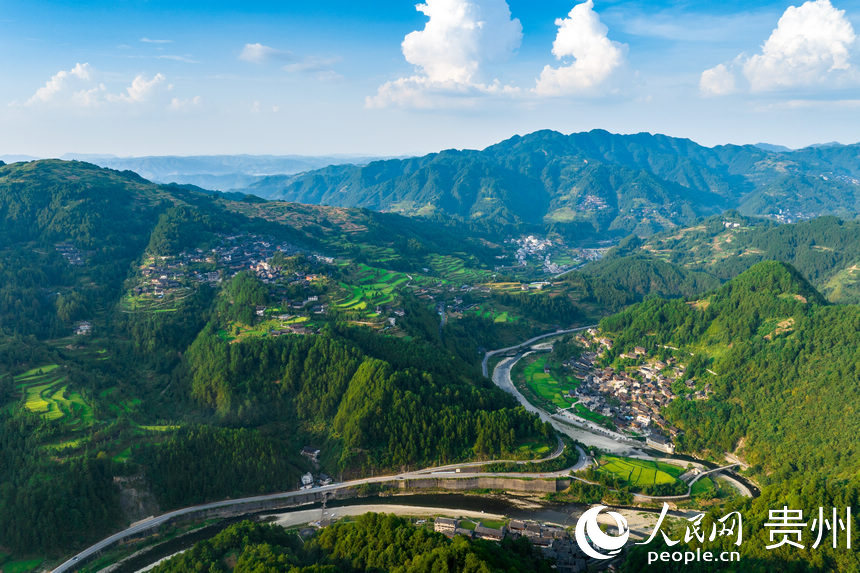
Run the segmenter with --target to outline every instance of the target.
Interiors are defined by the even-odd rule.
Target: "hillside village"
[[[254,235],[231,235],[219,235],[217,246],[205,251],[199,248],[185,251],[175,256],[158,256],[150,255],[139,268],[140,281],[133,289],[135,296],[147,295],[159,298],[177,294],[177,290],[197,284],[206,283],[215,284],[227,279],[244,270],[253,270],[262,281],[270,284],[282,278],[278,270],[269,265],[268,261],[278,252],[287,256],[298,254],[300,250],[289,243],[276,243]]]
[[[567,361],[564,365],[583,381],[569,395],[578,399],[578,403],[592,411],[610,418],[619,430],[648,439],[650,445],[669,452],[674,451],[671,441],[680,431],[659,414],[661,409],[678,397],[673,388],[677,388],[677,382],[682,380],[687,392],[684,396],[688,399],[701,400],[707,399],[713,393],[709,383],[697,392],[695,380],[685,379],[686,366],[673,357],[662,360],[650,357],[644,347],[636,346],[631,351],[620,354],[619,358],[627,365],[622,368],[601,367],[600,363],[606,352],[613,347],[613,341],[593,328],[576,336],[576,341],[586,349],[580,356]]]

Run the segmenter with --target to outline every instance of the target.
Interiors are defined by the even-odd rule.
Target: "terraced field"
[[[177,312],[182,304],[187,299],[193,294],[193,290],[189,288],[182,288],[161,298],[150,295],[138,295],[140,296],[128,295],[124,296],[120,302],[120,309],[126,313],[149,312],[157,313],[170,312]]]
[[[468,284],[484,283],[492,279],[492,272],[480,269],[468,268],[463,260],[456,257],[445,255],[434,255],[429,258],[430,267],[446,281],[458,284],[470,283]]]
[[[55,420],[64,419],[69,422],[80,424],[90,424],[93,420],[93,409],[84,399],[79,392],[70,392],[66,383],[66,378],[56,364],[52,364],[33,369],[14,378],[15,386],[25,398],[25,407],[32,412],[39,414],[49,420]]]
[[[599,471],[620,479],[635,487],[675,483],[684,472],[684,468],[666,463],[653,461],[605,455],[599,458]]]
[[[368,315],[375,315],[376,306],[392,305],[397,299],[397,289],[410,281],[409,276],[404,273],[371,267],[364,264],[360,264],[351,283],[341,282],[340,286],[346,291],[346,295],[334,303],[335,308],[346,311],[361,311]]]

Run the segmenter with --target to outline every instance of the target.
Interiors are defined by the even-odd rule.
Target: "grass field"
[[[610,418],[601,414],[592,411],[578,403],[573,406],[575,414],[585,419],[605,426],[614,427],[614,424]]]
[[[709,490],[717,491],[717,488],[711,478],[706,476],[700,479],[692,485],[691,495],[694,496],[700,495]]]
[[[3,573],[24,573],[35,570],[43,563],[43,559],[36,559],[13,561],[5,561],[6,555],[0,552],[0,570]]]
[[[632,486],[637,487],[675,483],[685,470],[681,467],[661,462],[605,455],[598,458],[599,466],[598,471],[620,479]]]
[[[486,302],[476,305],[467,311],[467,314],[475,315],[485,319],[491,320],[497,323],[516,323],[521,322],[522,318],[514,314],[507,310],[501,310],[497,308],[492,304]]]
[[[530,401],[539,402],[538,406],[553,412],[557,408],[567,408],[576,403],[577,399],[566,397],[568,391],[574,390],[581,382],[574,377],[551,371],[549,373],[545,372],[547,355],[534,355],[525,358],[517,365],[512,373],[515,382],[525,386],[526,396]]]
[[[541,440],[534,440],[519,444],[514,453],[516,459],[530,460],[535,459],[540,459],[548,456],[555,450],[554,446]]]
[[[26,409],[38,414],[49,420],[57,420],[65,418],[67,422],[86,424],[93,422],[93,408],[87,403],[79,392],[69,390],[64,377],[56,364],[51,364],[35,368],[14,378],[15,385],[24,397]]]
[[[573,413],[585,419],[610,428],[615,428],[611,418],[590,410],[578,402],[576,397],[568,397],[567,393],[577,387],[580,383],[579,379],[555,369],[545,372],[547,355],[533,355],[520,360],[511,372],[511,376],[515,385],[529,401],[536,406],[550,412],[560,409],[573,408]]]

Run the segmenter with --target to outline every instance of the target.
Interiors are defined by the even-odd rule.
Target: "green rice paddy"
[[[375,310],[377,306],[385,306],[394,304],[397,299],[397,289],[410,281],[409,277],[404,273],[372,267],[365,264],[359,264],[351,282],[341,282],[340,287],[345,291],[345,295],[333,303],[336,308],[343,311],[357,311],[367,315],[376,315]]]
[[[93,422],[93,410],[78,391],[69,391],[65,376],[58,369],[58,365],[52,364],[35,368],[14,378],[16,387],[24,397],[25,407],[32,412],[42,415],[46,420],[57,420],[62,419],[87,424]]]
[[[674,483],[686,471],[682,467],[655,461],[605,455],[598,458],[599,466],[598,471],[620,479],[634,487],[639,487]]]
[[[428,258],[430,267],[445,280],[450,282],[464,284],[484,283],[492,279],[492,274],[490,271],[466,267],[465,261],[460,258],[448,255],[433,255]]]
[[[567,396],[568,392],[574,390],[581,382],[574,377],[553,372],[545,372],[547,358],[546,354],[524,358],[514,369],[512,376],[519,386],[524,385],[525,394],[527,398],[538,406],[549,411],[553,411],[557,408],[568,408],[577,402],[577,398]]]

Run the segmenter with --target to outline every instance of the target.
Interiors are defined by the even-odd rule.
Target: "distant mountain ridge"
[[[158,156],[122,157],[106,154],[92,154],[71,153],[63,155],[60,159],[85,161],[99,166],[122,171],[127,170],[133,171],[145,178],[157,183],[168,183],[189,184],[208,189],[223,191],[246,187],[266,176],[280,174],[292,174],[321,168],[329,165],[346,163],[363,164],[379,158],[372,156],[349,156],[339,155],[317,156],[289,155],[260,155],[240,154],[236,155]],[[36,160],[36,157],[21,155],[1,156],[7,163]]]
[[[860,210],[860,145],[815,147],[792,151],[774,151],[751,145],[725,145],[708,148],[689,140],[648,133],[619,135],[600,130],[567,135],[547,130],[511,138],[481,150],[447,150],[421,157],[371,162],[366,165],[339,165],[295,175],[266,177],[242,190],[264,197],[298,202],[367,208],[433,218],[453,218],[489,225],[522,225],[552,229],[573,236],[635,233],[643,236],[728,209],[789,222],[829,214],[852,219]]]

